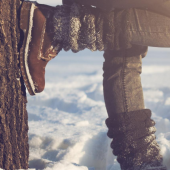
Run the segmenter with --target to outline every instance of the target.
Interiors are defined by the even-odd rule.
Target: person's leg
[[[149,166],[150,167],[161,170],[165,170],[166,168],[162,166],[162,158],[159,147],[155,139],[155,135],[154,134],[156,130],[154,126],[155,122],[151,118],[151,112],[149,109],[145,109],[143,96],[143,92],[141,82],[140,75],[142,71],[142,57],[146,56],[147,48],[148,47],[135,45],[131,47],[133,48],[118,51],[114,50],[109,50],[105,51],[104,55],[105,61],[103,65],[104,77],[103,83],[104,93],[104,97],[107,110],[109,117],[106,121],[106,125],[108,126],[108,137],[113,139],[111,146],[114,155],[118,156],[117,159],[121,166],[121,170],[138,170],[145,169],[149,170]]]
[[[137,46],[137,45],[132,48],[127,50],[121,50],[117,51],[109,50],[105,51],[104,55],[105,61],[103,67],[104,73],[103,75],[104,79],[103,83],[104,89],[104,96],[108,113],[108,114],[111,113],[115,112],[117,114],[124,112],[126,112],[143,109],[145,108],[144,103],[142,86],[141,85],[140,76],[142,68],[142,55],[147,52],[147,47],[143,46]]]
[[[20,61],[22,74],[26,85],[30,94],[33,95],[44,90],[45,82],[44,75],[45,71],[44,69],[48,61],[52,59],[62,48],[66,51],[70,49],[74,52],[77,52],[86,48],[87,48],[93,51],[97,50],[112,49],[118,49],[129,48],[129,43],[148,46],[170,47],[170,33],[169,29],[170,25],[170,18],[143,10],[130,9],[122,13],[120,11],[104,14],[96,8],[81,6],[75,3],[56,7],[56,8],[45,5],[41,5],[36,3],[34,4],[30,2],[23,2],[21,10],[21,18],[20,27],[23,31],[24,37],[23,44],[20,55],[21,59]]]
[[[170,47],[170,18],[156,13],[145,10],[136,9],[133,9],[129,10],[129,18],[130,22],[128,24],[127,30],[129,39],[132,44],[136,44],[140,45],[158,47]]]

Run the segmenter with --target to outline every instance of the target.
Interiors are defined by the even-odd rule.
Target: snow
[[[30,169],[57,170],[120,170],[120,167],[116,160],[116,158],[112,153],[110,146],[111,139],[107,138],[107,129],[105,124],[105,120],[107,117],[103,96],[102,78],[103,52],[91,52],[87,50],[75,54],[68,52],[61,52],[56,58],[49,62],[46,69],[46,86],[43,92],[33,97],[28,94],[28,102],[27,106],[29,123],[29,165]],[[160,48],[149,48],[148,54],[143,60],[143,72],[141,76],[144,91],[145,105],[148,108],[152,110],[152,117],[156,122],[157,133],[156,131],[157,141],[161,147],[161,151],[164,158],[164,163],[168,168],[170,170],[170,49]],[[55,6],[55,5],[61,4],[61,1],[48,0],[40,0],[37,2]]]
[[[103,60],[102,56],[102,52],[93,53],[89,51],[84,51],[77,54],[62,52],[47,65],[46,74],[46,86],[45,91],[33,97],[28,95],[28,105],[27,105],[29,121],[29,137],[30,155],[29,164],[30,168],[43,169],[56,169],[60,168],[62,170],[66,169],[73,170],[94,170],[92,169],[102,170],[106,169],[109,161],[113,163],[112,159],[116,159],[112,155],[111,150],[109,146],[110,140],[106,135],[107,131],[105,124],[105,120],[107,117],[105,106],[103,99],[102,84],[102,64]]]
[[[110,147],[111,140],[107,137],[107,129],[105,124],[105,120],[107,117],[103,96],[102,77],[103,72],[102,67],[104,60],[102,56],[104,52],[92,52],[88,50],[83,51],[75,54],[71,52],[66,52],[62,51],[56,58],[50,61],[46,69],[46,86],[43,92],[33,97],[28,94],[28,102],[27,106],[29,123],[29,144],[30,150],[29,163],[29,167],[33,169],[54,170],[58,169],[63,170],[120,170],[120,167],[115,158]],[[145,107],[151,109],[153,113],[152,117],[156,122],[157,134],[157,140],[161,147],[161,151],[164,157],[164,164],[170,169],[170,112],[170,55],[170,50],[166,49],[149,48],[148,54],[143,60],[143,64],[142,83],[144,91]]]

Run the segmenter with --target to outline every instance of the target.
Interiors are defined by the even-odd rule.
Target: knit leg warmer
[[[128,22],[121,23],[123,17],[126,21],[127,14],[124,10],[111,12],[105,13],[98,9],[88,6],[83,6],[79,4],[75,3],[69,3],[66,5],[57,6],[55,12],[53,19],[54,27],[54,41],[57,45],[57,43],[62,44],[62,48],[66,51],[71,50],[74,52],[78,52],[86,48],[92,51],[97,51],[95,50],[103,51],[107,49],[112,49],[129,48],[132,44],[128,41],[127,28]]]
[[[117,160],[120,164],[122,170],[148,170],[153,169],[166,170],[166,169],[162,164],[162,156],[160,153],[160,149],[155,139],[156,139],[155,135],[153,134],[156,132],[156,128],[154,127],[155,123],[151,118],[151,111],[148,109],[144,109],[142,110],[134,111],[126,113],[122,113],[114,115],[114,117],[110,117],[106,120],[106,124],[109,129],[108,132],[108,137],[113,138],[112,142],[111,143],[111,147],[113,150],[113,154],[117,156]]]

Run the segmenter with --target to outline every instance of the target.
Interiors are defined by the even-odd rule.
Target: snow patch
[[[74,55],[70,52],[61,52],[56,58],[49,62],[46,69],[46,87],[43,92],[35,96],[28,96],[29,139],[30,148],[29,163],[29,167],[32,168],[40,169],[81,170],[121,170],[120,166],[112,152],[110,146],[111,140],[107,136],[107,128],[104,121],[108,118],[103,97],[102,79],[102,71],[103,60],[102,53],[88,53],[87,50],[82,53],[74,54]],[[158,69],[159,73],[150,72],[149,74],[142,74],[142,84],[144,89],[145,103],[146,108],[152,109],[152,119],[156,121],[157,133],[156,131],[157,140],[161,147],[161,151],[164,158],[164,163],[170,169],[169,159],[170,157],[170,107],[169,103],[170,93],[170,78],[169,80],[170,71],[165,66],[165,71],[163,70],[164,66],[170,65],[169,55],[163,59],[164,53],[159,54],[159,52],[154,53],[151,51],[143,60],[144,67],[147,66],[154,66],[154,70]]]

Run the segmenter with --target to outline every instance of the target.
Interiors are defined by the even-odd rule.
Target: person
[[[163,163],[163,159],[154,134],[156,132],[155,123],[151,118],[151,110],[145,108],[140,75],[142,71],[142,58],[146,57],[148,46],[161,47],[170,47],[170,0],[164,0],[110,0],[106,1],[102,0],[63,0],[63,5],[55,7],[28,2],[23,2],[21,12],[20,27],[22,31],[23,43],[20,53],[20,62],[22,74],[25,84],[30,94],[34,95],[43,91],[45,86],[45,79],[44,77],[46,64],[53,58],[63,49],[67,51],[71,49],[74,53],[87,48],[93,51],[97,50],[104,51],[103,76],[103,84],[104,98],[107,111],[109,117],[105,120],[108,128],[108,137],[112,138],[111,147],[113,150],[113,154],[117,156],[117,160],[120,164],[122,170],[167,170]]]

